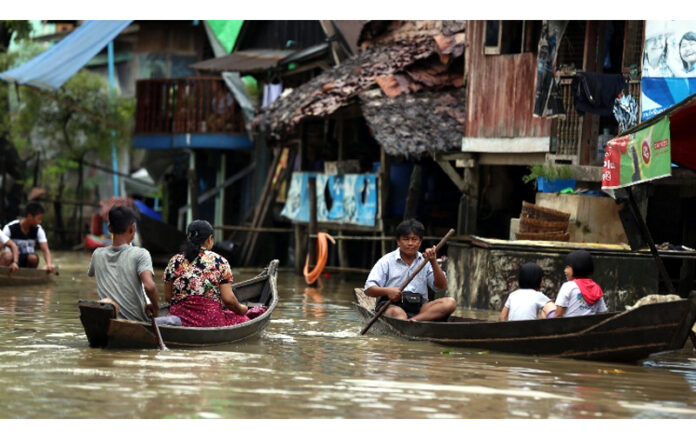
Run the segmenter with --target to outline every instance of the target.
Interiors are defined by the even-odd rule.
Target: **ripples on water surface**
[[[361,280],[344,283],[329,278],[321,289],[306,289],[301,279],[287,271],[279,274],[280,302],[271,322],[262,337],[239,344],[198,350],[127,350],[113,351],[89,348],[78,317],[77,299],[96,299],[95,282],[84,274],[90,255],[59,252],[56,256],[62,272],[53,285],[21,289],[0,287],[0,404],[5,418],[478,418],[696,418],[696,355],[689,344],[681,351],[659,355],[636,365],[603,363],[509,355],[462,349],[446,349],[437,345],[380,336],[357,336],[362,324],[351,307],[352,290]],[[253,276],[253,271],[234,272],[237,281]],[[494,313],[468,312],[495,318]]]

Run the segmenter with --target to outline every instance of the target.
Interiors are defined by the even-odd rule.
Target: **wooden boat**
[[[18,271],[10,275],[10,267],[0,266],[0,287],[9,286],[17,286],[43,284],[49,283],[53,281],[55,272],[57,274],[57,267],[53,274],[48,272],[43,268],[32,268],[20,267]]]
[[[604,313],[596,315],[549,319],[500,322],[450,316],[447,322],[414,322],[382,316],[374,323],[370,332],[395,335],[412,340],[429,341],[448,346],[490,350],[502,352],[591,360],[621,362],[634,362],[657,352],[682,349],[696,320],[696,291],[688,299],[645,305],[628,311]],[[361,289],[356,289],[354,306],[367,323],[374,315],[374,298],[366,296]]]
[[[198,347],[234,343],[260,334],[270,321],[272,314],[278,303],[277,276],[278,260],[273,260],[262,272],[253,278],[233,285],[233,290],[239,301],[250,306],[262,305],[267,307],[267,311],[252,320],[234,326],[206,328],[175,326],[159,324],[158,328],[167,347]],[[78,304],[81,319],[90,347],[123,348],[158,348],[158,343],[152,327],[150,323],[115,318],[115,311],[113,305],[101,302],[81,300]],[[168,315],[168,305],[161,307],[160,316]]]

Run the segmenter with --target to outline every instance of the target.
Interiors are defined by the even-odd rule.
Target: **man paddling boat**
[[[418,251],[422,242],[424,231],[424,225],[415,219],[408,219],[399,224],[396,229],[396,241],[398,248],[380,258],[372,269],[365,283],[364,292],[369,296],[378,298],[376,310],[380,309],[384,302],[388,300],[392,302],[385,312],[386,316],[414,321],[429,321],[445,319],[456,309],[456,302],[453,298],[447,297],[429,301],[428,296],[428,287],[437,292],[447,290],[447,280],[445,275],[436,260],[435,247],[429,248],[422,253]],[[398,288],[420,264],[424,260],[430,261],[402,291]]]
[[[149,252],[145,249],[131,245],[136,229],[136,217],[134,212],[126,206],[115,206],[109,210],[109,230],[113,235],[113,244],[108,247],[99,248],[94,251],[88,271],[88,276],[96,277],[97,292],[100,299],[109,299],[118,305],[118,317],[124,319],[142,321],[146,322],[150,313],[157,317],[159,310],[157,288],[153,278],[154,272]],[[143,294],[143,289],[150,301],[148,305]]]

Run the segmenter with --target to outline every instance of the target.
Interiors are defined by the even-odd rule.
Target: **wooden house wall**
[[[191,20],[186,20],[182,21],[150,21],[140,22],[140,29],[138,33],[138,37],[133,49],[135,53],[168,53],[182,55],[194,55],[201,56],[204,51],[204,47],[206,43],[206,38],[205,30],[202,24],[194,25]]]
[[[250,49],[288,49],[287,42],[294,41],[295,45],[292,49],[303,49],[326,41],[326,34],[322,28],[319,20],[250,20],[244,22],[235,46],[235,51]]]
[[[535,53],[525,53],[509,55],[483,55],[484,21],[476,20],[467,22],[467,32],[468,44],[465,62],[465,73],[468,87],[466,137],[506,138],[519,137],[545,137],[550,135],[550,120],[532,117],[533,112],[535,93],[537,58]]]

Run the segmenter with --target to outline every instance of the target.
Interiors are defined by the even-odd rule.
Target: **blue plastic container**
[[[548,179],[545,177],[537,177],[537,186],[538,192],[558,192],[564,189],[569,188],[574,189],[576,184],[576,179]]]

